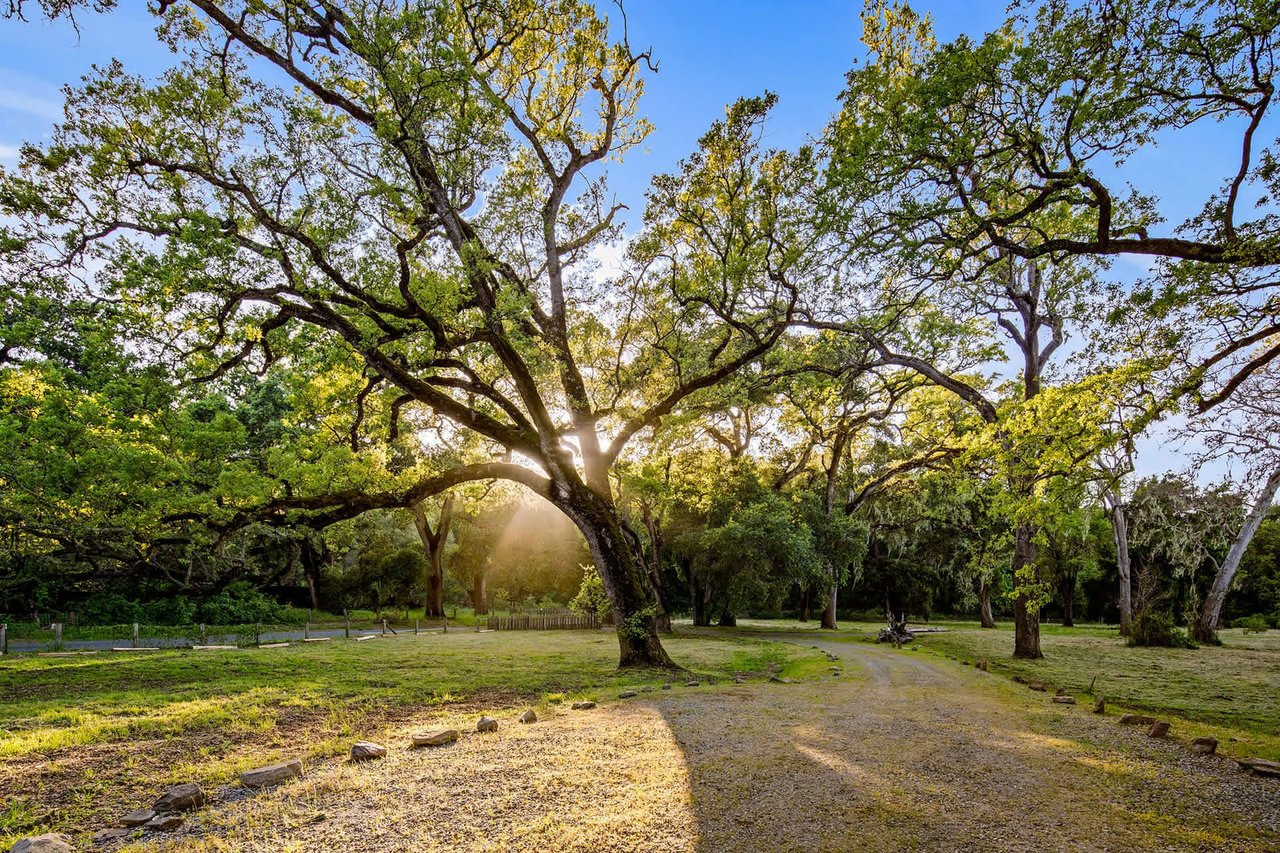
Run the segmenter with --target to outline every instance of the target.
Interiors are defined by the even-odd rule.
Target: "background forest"
[[[667,663],[659,637],[674,616],[725,626],[745,616],[932,618],[950,614],[1016,622],[1016,655],[1039,657],[1039,619],[1113,622],[1136,643],[1212,642],[1220,624],[1280,624],[1280,397],[1274,194],[1280,179],[1269,143],[1277,11],[1266,3],[1037,3],[985,36],[938,43],[929,20],[902,4],[870,3],[862,15],[867,58],[850,71],[829,123],[795,151],[769,148],[770,92],[731,103],[674,172],[654,177],[644,202],[610,195],[606,169],[651,134],[641,97],[656,58],[629,44],[623,20],[585,3],[416,3],[393,15],[377,4],[193,3],[155,5],[158,36],[175,50],[172,69],[147,79],[114,62],[67,89],[64,119],[0,172],[0,605],[12,621],[175,624],[303,621],[308,611],[568,607],[610,611],[626,663]],[[1153,190],[1129,186],[1122,165],[1144,146],[1218,124],[1221,183],[1193,221],[1169,227]],[[1183,470],[1139,477],[1135,448],[1155,434],[1175,445]],[[94,14],[77,3],[47,2],[47,15]],[[1119,255],[1144,259],[1142,275],[1113,264]]]

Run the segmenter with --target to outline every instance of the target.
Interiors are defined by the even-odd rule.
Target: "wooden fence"
[[[514,614],[498,616],[492,615],[487,618],[487,626],[489,630],[550,630],[573,629],[598,629],[602,623],[597,615],[582,615],[571,613],[538,614]]]

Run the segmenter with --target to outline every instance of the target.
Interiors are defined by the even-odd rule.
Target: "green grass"
[[[975,623],[945,623],[946,633],[919,635],[915,643],[929,652],[972,663],[985,658],[991,671],[1010,677],[1045,683],[1051,690],[1060,687],[1075,695],[1103,695],[1112,708],[1144,711],[1182,720],[1181,731],[1189,736],[1204,734],[1219,738],[1222,752],[1233,755],[1251,754],[1280,760],[1280,632],[1247,635],[1236,629],[1221,631],[1223,646],[1194,649],[1129,648],[1112,627],[1042,625],[1043,660],[1027,661],[1012,659],[1012,625],[982,631]]]
[[[176,735],[193,728],[227,725],[254,726],[279,708],[369,703],[383,707],[439,704],[486,694],[525,699],[550,691],[571,692],[659,681],[662,674],[616,670],[617,640],[606,632],[455,632],[448,635],[388,638],[361,643],[342,641],[277,649],[196,652],[184,650],[154,652],[146,657],[109,653],[62,658],[19,656],[0,661],[0,758],[128,737]],[[715,676],[735,672],[766,672],[771,665],[785,666],[819,656],[787,647],[736,638],[675,638],[666,640],[671,655],[697,675]]]
[[[434,714],[446,717],[580,698],[613,699],[621,689],[683,678],[722,679],[740,673],[763,677],[775,671],[797,678],[820,672],[826,660],[813,650],[739,637],[664,637],[667,650],[690,674],[617,669],[617,639],[609,632],[454,632],[450,634],[294,645],[287,648],[197,652],[189,650],[159,651],[142,656],[106,652],[58,659],[25,655],[0,660],[0,850],[34,829],[77,829],[111,819],[172,782],[192,780],[211,785],[228,783],[238,771],[290,754],[310,759],[340,755],[355,737],[372,736],[392,722]]]

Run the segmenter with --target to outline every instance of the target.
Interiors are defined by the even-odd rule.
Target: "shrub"
[[[1197,648],[1195,641],[1183,630],[1176,626],[1172,616],[1166,612],[1151,610],[1145,610],[1134,617],[1126,645],[1178,648]]]
[[[97,593],[86,598],[76,608],[79,623],[87,625],[123,625],[143,621],[140,615],[141,609],[138,604],[117,593]]]
[[[235,581],[228,585],[221,593],[201,603],[197,611],[200,622],[216,625],[244,625],[248,624],[294,622],[296,614],[293,608],[282,607],[245,581]]]
[[[570,603],[570,609],[576,613],[584,615],[594,615],[603,619],[611,613],[611,606],[598,571],[594,566],[584,566],[583,579],[578,593]]]
[[[1235,620],[1231,623],[1231,627],[1243,629],[1245,634],[1254,633],[1265,633],[1269,627],[1267,618],[1263,615],[1257,614],[1252,616],[1239,618]]]

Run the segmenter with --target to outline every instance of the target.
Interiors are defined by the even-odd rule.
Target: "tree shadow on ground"
[[[1182,744],[1155,741],[1077,706],[1052,705],[1044,694],[1032,694],[985,673],[866,645],[831,644],[845,659],[848,676],[815,683],[721,687],[698,696],[688,692],[652,703],[670,732],[687,771],[693,827],[698,851],[991,850],[1280,850],[1280,787],[1239,774],[1228,759],[1193,759]]]

